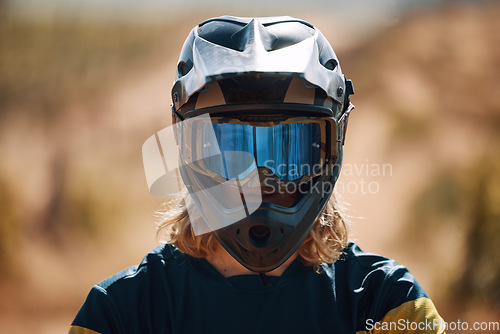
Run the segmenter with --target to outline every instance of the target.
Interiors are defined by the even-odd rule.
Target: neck
[[[255,275],[259,274],[248,269],[242,265],[236,260],[219,244],[214,254],[207,258],[207,260],[219,273],[225,277],[228,277],[240,275]],[[272,271],[265,274],[271,276],[281,276],[288,267],[297,257],[297,253],[295,253],[280,266]]]

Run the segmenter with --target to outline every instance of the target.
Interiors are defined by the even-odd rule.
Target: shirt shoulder
[[[326,266],[329,275],[333,275],[335,280],[337,294],[343,295],[345,299],[356,305],[358,317],[357,321],[358,333],[377,333],[373,329],[382,322],[409,323],[413,322],[425,324],[434,323],[433,330],[427,333],[441,333],[441,329],[437,324],[442,321],[432,302],[422,287],[406,267],[389,258],[375,254],[362,251],[359,246],[354,243],[350,243],[343,254],[335,264]],[[426,333],[423,329],[422,333]]]
[[[368,288],[372,285],[380,286],[380,284],[394,284],[399,283],[407,287],[418,286],[415,297],[426,296],[425,293],[416,280],[406,267],[389,258],[376,254],[365,252],[356,244],[351,242],[344,250],[342,255],[334,264],[324,266],[325,270],[335,274],[335,279],[341,283],[349,284],[352,286],[359,285],[360,288]]]
[[[88,295],[86,300],[72,323],[70,333],[97,333],[101,334],[116,333],[129,333],[142,327],[138,319],[149,319],[150,314],[155,312],[149,306],[160,304],[161,300],[165,300],[168,285],[175,286],[185,277],[184,271],[188,271],[188,266],[183,265],[186,260],[186,256],[171,245],[162,245],[155,248],[145,256],[139,265],[133,266],[107,278],[93,287]],[[169,324],[161,324],[166,326]]]
[[[150,276],[151,272],[156,268],[165,268],[178,262],[185,260],[185,255],[179,251],[173,246],[168,244],[164,244],[156,247],[146,254],[139,265],[132,266],[107,278],[96,285],[98,288],[105,290],[109,290],[127,282],[139,281],[147,276]]]

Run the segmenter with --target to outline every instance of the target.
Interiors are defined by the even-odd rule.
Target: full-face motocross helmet
[[[353,107],[348,98],[354,91],[351,82],[345,79],[334,51],[320,31],[307,22],[290,17],[245,18],[225,16],[206,20],[192,30],[183,46],[177,66],[177,75],[172,91],[172,106],[174,122],[178,125],[176,136],[180,152],[180,173],[201,219],[205,225],[204,232],[212,232],[223,247],[241,264],[252,271],[262,273],[270,271],[278,267],[295,252],[306,237],[330,197],[342,163],[342,150],[349,113]]]

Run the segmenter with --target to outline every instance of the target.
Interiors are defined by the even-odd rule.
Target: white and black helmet
[[[177,137],[180,153],[180,170],[182,178],[203,220],[221,244],[233,257],[250,270],[261,273],[271,271],[279,266],[294,253],[306,237],[330,197],[342,164],[342,151],[347,121],[352,105],[348,97],[354,92],[351,82],[345,79],[335,52],[320,31],[307,22],[290,17],[245,18],[225,16],[204,21],[191,31],[183,46],[177,66],[177,75],[172,91],[172,108],[174,120],[178,124]],[[287,195],[288,201],[276,200]]]

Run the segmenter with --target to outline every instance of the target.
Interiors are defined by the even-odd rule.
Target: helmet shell
[[[346,87],[346,83],[337,57],[333,49],[319,30],[305,21],[289,17],[246,18],[226,16],[205,20],[192,30],[183,45],[177,67],[176,79],[172,89],[173,110],[184,119],[183,106],[196,94],[203,90],[211,82],[251,75],[273,76],[277,78],[297,78],[305,80],[309,85],[319,88],[335,103],[330,103],[336,116],[344,110],[344,102],[350,92]]]
[[[183,45],[177,67],[176,79],[172,91],[172,108],[175,118],[181,121],[201,114],[212,113],[210,107],[230,106],[233,114],[260,106],[267,108],[288,104],[321,106],[329,112],[321,117],[333,117],[338,123],[337,132],[330,135],[331,145],[336,147],[336,153],[328,162],[329,173],[319,176],[314,180],[321,190],[304,195],[289,208],[273,203],[262,203],[259,209],[238,222],[212,232],[224,248],[245,267],[256,272],[268,272],[278,267],[295,252],[306,237],[328,201],[339,174],[342,161],[342,147],[347,119],[350,109],[349,95],[353,93],[352,84],[343,75],[335,52],[320,31],[307,22],[290,17],[244,18],[227,16],[205,20],[192,30]],[[205,193],[199,185],[200,175],[187,164],[181,167],[181,175],[196,204],[202,212],[203,201],[214,207],[220,206],[215,196],[203,198]],[[308,103],[295,95],[306,94],[313,93]],[[254,236],[256,231],[258,235],[265,235],[266,239]]]

